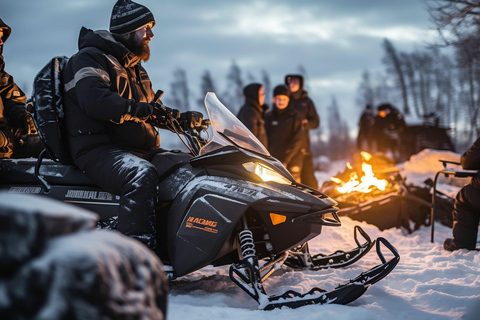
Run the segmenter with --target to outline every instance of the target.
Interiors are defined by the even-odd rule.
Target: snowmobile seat
[[[434,227],[436,203],[436,197],[437,189],[436,191],[438,177],[443,173],[446,177],[451,176],[459,178],[467,178],[472,177],[478,174],[480,172],[477,170],[470,170],[454,168],[448,168],[447,166],[448,164],[459,165],[462,163],[450,161],[444,160],[438,160],[444,164],[443,165],[444,169],[437,172],[434,179],[432,197],[431,214],[430,218],[431,230],[431,243],[435,242],[434,241]]]
[[[155,165],[159,176],[159,181],[161,181],[173,172],[182,166],[190,162],[193,157],[192,155],[182,152],[179,150],[173,150],[169,151],[163,151],[155,154],[150,162]]]
[[[39,169],[39,173],[50,183],[56,185],[95,186],[81,170],[74,166],[61,164],[50,159],[44,159]],[[2,174],[2,184],[22,185],[34,185],[39,183],[37,176],[34,174],[36,165],[38,160],[33,158],[26,159],[4,159],[0,161],[0,171]]]

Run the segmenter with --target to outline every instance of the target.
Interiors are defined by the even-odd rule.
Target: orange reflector
[[[286,220],[286,216],[278,214],[270,213],[270,217],[273,225],[277,225],[285,222]]]

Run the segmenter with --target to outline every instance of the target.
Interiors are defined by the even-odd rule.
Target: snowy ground
[[[430,243],[430,228],[424,227],[410,235],[399,229],[392,229],[381,232],[377,227],[342,217],[343,226],[339,228],[324,228],[322,234],[310,242],[310,248],[312,252],[330,253],[336,250],[347,250],[354,247],[353,230],[355,225],[360,225],[372,238],[383,237],[390,241],[399,251],[401,258],[396,268],[383,280],[369,288],[365,294],[357,300],[347,305],[316,305],[293,309],[286,308],[270,311],[258,311],[256,302],[229,280],[227,267],[214,268],[208,267],[177,280],[171,288],[169,299],[168,320],[231,319],[321,319],[391,319],[480,319],[480,252],[463,250],[453,253],[443,250],[442,245],[444,239],[451,236],[451,229],[436,222],[435,244]],[[374,249],[365,258],[353,265],[344,269],[296,272],[286,269],[280,270],[266,281],[265,288],[269,294],[279,294],[291,289],[305,293],[313,287],[320,287],[329,290],[380,263]],[[421,154],[405,166],[403,173],[407,176],[418,168],[423,165],[421,172],[433,179],[431,173],[438,169],[438,157],[445,158],[445,154],[435,155],[428,151]],[[321,174],[316,176],[321,180],[325,177]],[[453,159],[459,156],[451,155]]]
[[[194,320],[199,319],[316,319],[334,317],[334,320],[349,319],[455,319],[459,318],[480,303],[480,253],[463,250],[453,253],[443,250],[442,243],[445,238],[451,236],[451,229],[436,223],[435,243],[430,243],[430,229],[425,227],[409,236],[398,229],[392,229],[381,232],[374,226],[344,218],[341,228],[325,228],[321,235],[310,242],[311,251],[328,253],[340,248],[344,250],[354,247],[353,227],[358,224],[372,237],[383,237],[389,240],[398,250],[401,256],[400,262],[390,275],[383,280],[369,288],[363,296],[348,305],[319,305],[307,306],[297,309],[283,308],[279,310],[267,311],[256,310],[257,304],[231,282],[228,277],[228,269],[224,267],[218,268],[208,267],[181,279],[171,289],[169,300],[168,319]],[[341,283],[343,279],[349,279],[379,263],[378,257],[372,249],[364,259],[345,269],[295,272],[286,270],[268,279],[265,286],[268,294],[278,294],[291,288],[297,291],[306,292],[311,288],[317,286],[329,290]],[[480,309],[472,319],[479,319]]]

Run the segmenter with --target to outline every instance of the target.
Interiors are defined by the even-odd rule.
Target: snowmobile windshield
[[[208,116],[211,123],[210,127],[212,131],[212,137],[208,143],[200,150],[200,155],[222,148],[229,145],[234,145],[266,156],[270,156],[269,152],[247,127],[220,102],[215,94],[215,93],[210,92],[206,94],[204,101]]]

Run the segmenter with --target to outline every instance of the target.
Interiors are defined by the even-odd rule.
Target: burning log
[[[376,159],[370,154],[366,152],[361,152],[361,162],[352,165],[347,163],[344,172],[338,173],[336,177],[331,177],[331,181],[324,184],[322,191],[326,193],[336,201],[337,201],[340,215],[348,216],[355,220],[364,221],[377,226],[382,230],[393,227],[404,226],[408,228],[408,219],[405,218],[404,201],[402,183],[402,178],[398,173],[400,169],[381,159]]]

